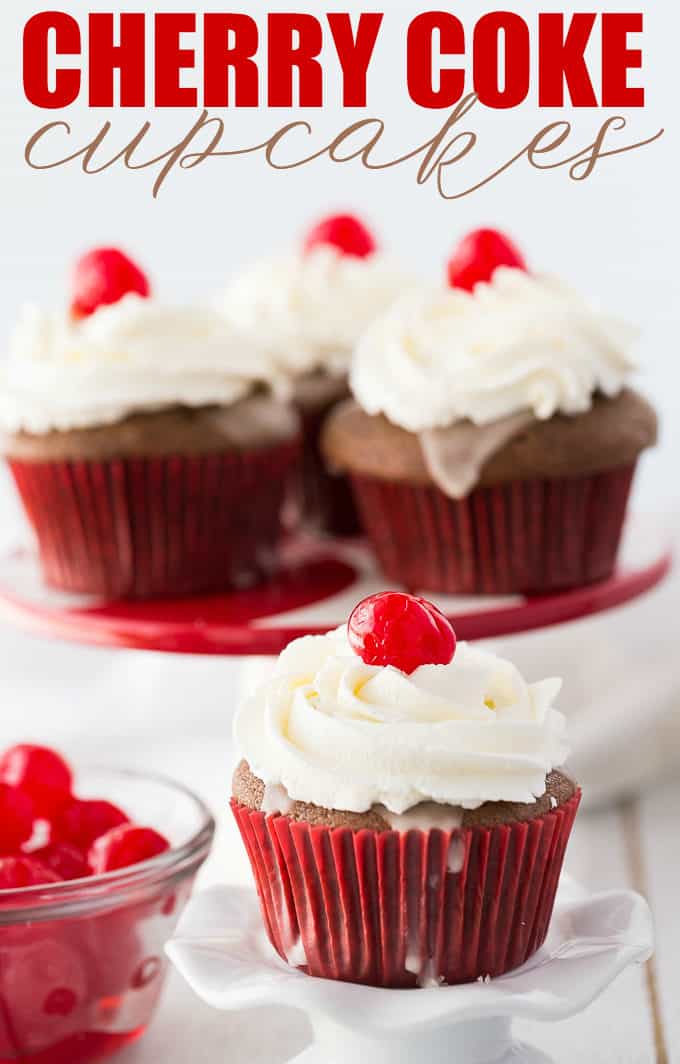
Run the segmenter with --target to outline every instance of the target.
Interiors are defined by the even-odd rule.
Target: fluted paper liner
[[[36,534],[44,577],[49,585],[66,591],[97,594],[109,598],[185,594],[220,590],[250,584],[273,569],[281,530],[281,510],[298,454],[297,442],[249,451],[186,457],[124,458],[105,461],[8,461],[25,509]]]
[[[455,594],[545,593],[595,583],[611,576],[616,563],[635,466],[582,477],[526,480],[479,488],[461,500],[452,499],[436,487],[357,476],[351,479],[362,519],[386,578],[410,589]]]
[[[580,800],[579,791],[570,800],[537,819],[486,828],[413,830],[403,833],[321,827],[295,821],[283,815],[258,813],[232,800],[232,808],[253,868],[267,934],[277,951],[288,962],[314,976],[376,986],[402,988],[461,983],[498,976],[523,964],[542,945],[547,933],[566,847]]]

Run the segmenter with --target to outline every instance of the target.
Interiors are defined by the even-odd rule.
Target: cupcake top
[[[363,812],[380,805],[398,815],[425,801],[471,810],[495,801],[529,803],[546,793],[546,776],[566,760],[565,719],[553,706],[562,682],[553,678],[529,685],[510,662],[465,644],[455,645],[455,637],[443,615],[425,600],[387,592],[360,604],[349,623],[326,636],[297,639],[280,655],[273,679],[240,707],[235,723],[235,740],[251,771],[269,787],[283,788],[289,799],[331,809]]]
[[[622,323],[593,309],[584,299],[559,280],[527,272],[522,258],[499,254],[497,263],[460,261],[460,248],[449,267],[450,287],[410,293],[371,325],[358,344],[350,381],[356,399],[367,414],[384,414],[392,423],[414,433],[444,428],[466,421],[482,427],[519,414],[544,421],[559,413],[572,416],[589,410],[595,395],[617,396],[634,368],[628,354],[634,334]],[[480,233],[469,236],[479,257]]]
[[[384,312],[405,289],[414,283],[404,269],[378,250],[371,234],[358,220],[348,216],[337,216],[324,221],[309,234],[302,249],[259,260],[235,277],[218,303],[229,320],[269,351],[278,371],[293,379],[321,370],[339,376],[346,374],[354,347],[374,318]]]
[[[178,406],[230,405],[251,393],[261,382],[274,383],[275,373],[268,357],[249,340],[245,339],[212,308],[162,306],[145,291],[124,282],[124,291],[103,293],[111,298],[96,296],[88,304],[82,295],[74,300],[71,311],[49,312],[30,305],[24,309],[12,338],[8,357],[0,372],[0,424],[5,431],[38,434],[111,424],[135,413]],[[98,259],[97,270],[106,269]]]

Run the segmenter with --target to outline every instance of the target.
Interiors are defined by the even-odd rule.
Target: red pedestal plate
[[[225,594],[171,599],[111,602],[50,591],[42,585],[35,557],[30,551],[19,549],[0,557],[0,614],[31,631],[83,643],[176,653],[243,656],[278,654],[291,639],[306,634],[320,634],[344,622],[352,608],[361,598],[386,586],[366,546],[355,541],[299,539],[289,542],[280,574],[267,585]],[[514,634],[583,618],[629,603],[659,584],[671,570],[672,558],[669,541],[653,522],[638,519],[630,522],[619,568],[611,578],[598,584],[540,597],[508,596],[503,598],[432,596],[452,621],[459,638],[471,640]]]

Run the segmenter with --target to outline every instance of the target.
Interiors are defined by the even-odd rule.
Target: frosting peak
[[[214,309],[195,307],[167,307],[132,294],[76,322],[65,313],[50,313],[27,305],[14,332],[7,361],[0,372],[0,423],[6,432],[25,431],[36,434],[113,423],[135,412],[158,409],[177,404],[192,406],[230,404],[249,394],[260,381],[273,382],[274,369],[264,353],[238,334]]]
[[[368,666],[351,650],[345,626],[327,636],[296,639],[281,655],[272,680],[240,708],[235,721],[235,740],[254,773],[268,785],[283,786],[291,799],[333,809],[363,812],[380,803],[396,815],[427,801],[473,809],[488,801],[531,802],[544,793],[546,774],[563,763],[567,754],[564,717],[552,706],[562,684],[557,679],[529,685],[511,663],[462,643],[450,665],[423,665],[409,676],[392,667]]]
[[[221,308],[229,319],[269,351],[279,370],[288,375],[297,376],[320,368],[339,375],[347,372],[352,352],[361,335],[375,317],[383,313],[406,288],[413,286],[413,280],[389,258],[379,252],[364,258],[344,254],[329,245],[320,245],[308,251],[266,258],[253,264],[233,280],[220,301]]]
[[[557,413],[573,415],[589,410],[595,393],[617,396],[634,367],[628,356],[632,331],[617,320],[596,312],[576,293],[558,280],[500,267],[490,283],[478,284],[472,293],[457,289],[436,289],[410,294],[373,323],[359,343],[351,375],[351,386],[358,401],[369,414],[384,414],[394,423],[412,432],[446,427],[465,419],[482,426],[525,410],[544,421]]]

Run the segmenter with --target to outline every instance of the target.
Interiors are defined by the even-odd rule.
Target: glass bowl
[[[216,825],[207,807],[187,789],[165,778],[134,772],[101,769],[77,773],[78,797],[105,798],[121,806],[134,822],[157,829],[171,841],[170,850],[150,860],[122,870],[90,878],[22,889],[0,891],[0,1064],[84,1064],[108,1056],[143,1035],[157,1003],[165,975],[164,947],[189,896],[196,874],[210,851]]]

